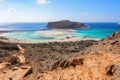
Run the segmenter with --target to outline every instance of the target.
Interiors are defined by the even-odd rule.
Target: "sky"
[[[116,22],[120,21],[120,0],[0,0],[0,22],[45,22],[54,21],[65,20],[69,20],[83,22]]]

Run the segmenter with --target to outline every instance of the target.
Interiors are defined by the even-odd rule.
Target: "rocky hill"
[[[54,29],[67,29],[80,28],[87,28],[88,26],[82,23],[78,22],[74,22],[67,20],[61,20],[63,21],[53,22],[49,22],[47,26],[47,28]]]
[[[101,40],[97,45],[92,45],[94,46],[90,47],[82,52],[85,55],[80,55],[79,57],[75,57],[65,60],[60,60],[58,61],[53,65],[54,69],[53,71],[50,71],[46,73],[43,73],[41,79],[39,80],[45,80],[49,79],[54,80],[120,80],[120,48],[120,31],[117,31],[105,39]]]
[[[26,50],[30,48],[28,47],[25,49],[24,49],[19,45],[18,44],[16,49],[16,47],[12,47],[12,49],[18,50],[17,51],[17,52],[15,51],[10,58],[6,56],[7,60],[5,62],[5,58],[3,63],[0,63],[0,79],[3,80],[120,80],[120,39],[120,31],[117,31],[108,37],[98,42],[98,43],[88,47],[86,49],[82,49],[82,51],[78,52],[78,54],[77,55],[73,57],[61,58],[58,55],[58,58],[54,59],[53,64],[48,65],[47,64],[51,63],[51,62],[49,58],[50,57],[44,56],[44,59],[42,59],[47,66],[49,68],[50,65],[51,67],[51,69],[44,69],[42,72],[39,72],[39,66],[37,66],[39,62],[38,62],[42,55],[38,54],[37,55],[35,51],[34,50],[34,54],[29,54],[30,58],[27,58],[26,54],[33,52],[33,51],[30,51],[26,53]],[[45,58],[49,59],[49,61],[44,61]],[[33,46],[35,50],[37,50],[35,46],[32,45],[32,48]],[[51,52],[50,54],[55,58],[55,54],[54,52],[54,57]],[[32,57],[32,55],[35,55],[39,57]],[[53,50],[54,49],[56,49],[51,44]],[[34,60],[36,60],[36,63],[32,62]],[[26,59],[31,59],[31,62],[28,60]],[[46,67],[41,64],[43,63],[39,64],[44,67]],[[45,44],[44,46],[41,47],[45,47]],[[11,48],[8,48],[9,49],[11,50]],[[74,52],[72,55],[75,54]],[[46,46],[48,46],[47,43]],[[43,50],[46,51],[46,49]],[[69,54],[69,53],[71,52],[66,53]],[[66,44],[68,44],[67,42]],[[61,45],[60,43],[59,45]],[[23,46],[25,46],[24,44]],[[70,44],[69,45],[70,47]],[[65,49],[65,46],[64,47]],[[51,58],[52,60],[52,57]]]

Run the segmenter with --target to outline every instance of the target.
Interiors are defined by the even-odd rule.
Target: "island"
[[[80,28],[87,28],[89,27],[85,24],[78,22],[71,21],[67,20],[60,20],[62,21],[53,22],[49,22],[46,27],[50,29],[67,29]]]

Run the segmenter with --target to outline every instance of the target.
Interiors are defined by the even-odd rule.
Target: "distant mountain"
[[[120,22],[118,22],[118,25],[120,25]]]
[[[9,28],[9,26],[0,26],[0,28]]]
[[[61,21],[53,22],[49,22],[47,26],[48,28],[53,29],[66,29],[79,28],[87,28],[88,26],[84,24],[79,22],[75,22],[67,20],[63,20]]]

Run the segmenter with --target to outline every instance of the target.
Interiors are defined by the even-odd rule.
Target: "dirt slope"
[[[0,80],[120,80],[120,31],[118,31],[114,33],[107,38],[102,40],[97,44],[87,48],[87,49],[82,52],[76,57],[69,58],[65,59],[59,59],[53,63],[51,70],[45,70],[41,73],[35,69],[36,64],[34,63],[28,64],[26,63],[26,59],[23,54],[25,50],[19,45],[18,46],[19,52],[12,56],[12,59],[8,62],[0,63]],[[80,55],[83,54],[85,55]]]
[[[83,56],[80,58],[84,59],[83,64],[81,64],[74,66],[70,66],[66,68],[62,69],[63,68],[58,68],[52,71],[50,71],[46,73],[44,73],[42,74],[40,79],[38,80],[112,80],[110,79],[117,80],[113,78],[116,78],[114,73],[116,72],[111,72],[110,74],[109,70],[110,72],[109,66],[114,65],[114,66],[120,62],[120,55],[118,54],[114,54],[110,53],[106,54],[102,53],[97,53],[99,54],[95,54]]]
[[[120,49],[120,31],[117,32],[111,35],[107,38],[100,41],[98,45],[95,45],[91,47],[84,51],[84,54],[88,54],[82,56],[73,58],[68,60],[56,62],[57,63],[55,69],[53,71],[49,71],[45,73],[41,74],[41,78],[38,80],[120,80]],[[82,59],[82,63],[81,61]]]

